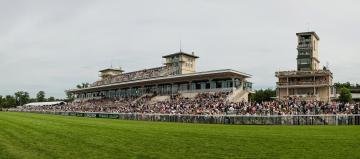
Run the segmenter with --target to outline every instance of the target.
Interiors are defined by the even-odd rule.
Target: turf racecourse
[[[26,113],[0,112],[0,158],[31,158],[35,159],[46,158],[167,158],[360,158],[360,126],[250,126],[228,125],[189,124],[175,123],[130,121],[74,117]]]

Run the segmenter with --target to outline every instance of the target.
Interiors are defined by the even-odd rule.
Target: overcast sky
[[[111,66],[120,66],[126,71],[133,71],[146,68],[161,66],[162,62],[161,56],[179,51],[179,41],[182,40],[182,50],[186,52],[195,52],[199,57],[196,71],[201,71],[230,68],[251,74],[255,88],[274,88],[276,79],[273,75],[275,71],[296,69],[296,32],[315,30],[320,37],[319,52],[320,60],[322,65],[328,63],[334,74],[334,81],[346,82],[344,81],[360,82],[360,1],[356,0],[301,0],[195,0],[101,0],[97,1],[85,0],[0,0],[0,95],[12,94],[18,90],[29,91],[32,97],[40,90],[45,90],[47,96],[64,97],[64,90],[75,87],[76,84],[83,82],[93,82],[98,79],[98,70]]]

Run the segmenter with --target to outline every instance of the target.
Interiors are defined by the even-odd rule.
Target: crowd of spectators
[[[293,99],[282,101],[276,101],[256,103],[244,102],[235,103],[227,101],[228,92],[220,92],[218,93],[201,93],[192,98],[185,98],[180,95],[176,95],[168,100],[162,101],[152,102],[153,95],[145,95],[138,97],[117,98],[107,99],[98,99],[83,101],[69,103],[65,105],[21,107],[17,111],[48,111],[71,112],[95,112],[118,113],[137,113],[160,114],[175,114],[198,115],[266,115],[306,115],[329,114],[360,114],[359,104],[341,103],[334,102],[330,103],[326,103],[317,101],[303,101],[299,99]]]
[[[164,67],[158,67],[156,68],[146,69],[138,71],[133,72],[123,73],[119,75],[113,77],[109,77],[105,79],[100,79],[102,80],[97,81],[90,86],[95,86],[107,84],[122,82],[127,82],[125,81],[144,79],[151,78],[155,77],[162,76],[166,68]]]

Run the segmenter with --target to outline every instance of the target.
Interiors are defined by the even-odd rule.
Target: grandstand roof
[[[118,71],[123,72],[123,70],[121,69],[112,68],[108,68],[106,69],[100,70],[99,72],[113,71]]]
[[[179,52],[167,55],[164,55],[163,58],[165,58],[177,55],[184,55],[196,58],[200,58],[199,57],[192,54],[189,54],[181,51]]]
[[[116,88],[120,86],[125,86],[129,85],[130,86],[141,84],[146,85],[144,84],[148,84],[152,82],[165,83],[171,83],[179,81],[181,81],[189,79],[193,79],[198,80],[204,78],[208,78],[215,77],[219,78],[229,76],[235,77],[250,78],[251,76],[252,75],[248,74],[238,71],[230,69],[224,69],[222,70],[217,70],[200,72],[184,74],[167,76],[162,76],[153,78],[136,80],[118,83],[115,83],[97,86],[85,88],[67,90],[67,92],[79,92],[102,89]]]
[[[320,40],[319,36],[315,33],[317,32],[311,31],[307,32],[300,32],[295,34],[298,35],[314,35],[317,40]]]
[[[25,106],[46,106],[57,105],[65,103],[64,101],[57,101],[53,102],[37,102],[25,104]]]

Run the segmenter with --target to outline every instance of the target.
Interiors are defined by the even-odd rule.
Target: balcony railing
[[[312,71],[284,71],[276,72],[275,75],[278,76],[286,76],[301,75],[315,75],[320,74],[329,75],[333,74],[328,70],[316,70]]]
[[[186,61],[181,58],[176,58],[178,59],[169,59],[163,60],[163,63],[165,64],[172,63],[182,62]]]
[[[301,44],[296,47],[300,48],[311,48],[313,46],[310,44]]]
[[[182,93],[199,93],[214,92],[229,92],[233,91],[233,88],[214,88],[212,89],[205,89],[189,90],[180,90],[177,92]]]
[[[311,39],[299,39],[299,42],[311,42]]]
[[[309,82],[305,81],[307,82],[303,81],[305,82],[287,82],[289,83],[285,82],[277,82],[276,84],[279,86],[288,86],[303,85],[328,85],[330,84],[329,81],[321,81]]]

